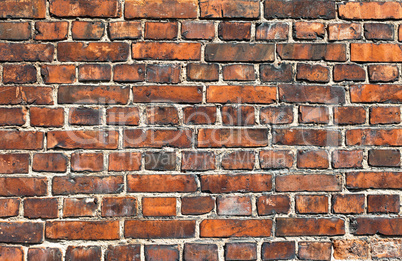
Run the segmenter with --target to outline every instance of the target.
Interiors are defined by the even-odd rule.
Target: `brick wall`
[[[401,1],[256,0],[1,0],[0,5],[0,74],[0,261],[125,261],[144,260],[155,261],[292,260],[341,260],[402,259],[401,162],[402,129],[401,120],[402,5]]]

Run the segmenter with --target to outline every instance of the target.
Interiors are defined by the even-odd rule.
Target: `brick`
[[[101,121],[101,112],[99,109],[84,107],[79,107],[77,108],[71,108],[69,112],[69,124],[72,125],[83,125],[87,126],[96,125],[100,125]]]
[[[145,25],[145,32],[144,39],[160,40],[164,39],[168,40],[172,40],[177,38],[178,30],[178,23],[176,22],[146,22]]]
[[[25,124],[27,111],[25,108],[0,108],[0,126],[13,126],[13,125],[17,126],[21,126]]]
[[[332,167],[336,169],[343,168],[363,168],[362,161],[363,163],[363,151],[361,150],[336,150],[338,151],[333,151],[332,156]]]
[[[6,84],[28,83],[32,83],[36,82],[37,79],[36,74],[36,70],[35,66],[31,65],[23,65],[5,64],[7,65],[3,65],[3,83]]]
[[[361,24],[353,23],[338,23],[334,24],[329,24],[328,29],[328,35],[329,33],[328,39],[331,41],[354,40],[362,39],[362,33],[363,29]]]
[[[183,120],[185,124],[196,125],[203,125],[214,124],[216,121],[216,111],[217,111],[216,107],[212,106],[189,106],[183,108]]]
[[[142,199],[142,206],[143,216],[147,217],[150,216],[167,217],[172,216],[176,216],[176,198],[172,197],[166,198],[155,198],[145,197],[143,198]]]
[[[204,244],[186,243],[184,246],[184,257],[183,255],[184,260],[191,261],[201,261],[206,260],[213,261],[217,261],[219,260],[218,255],[218,249],[217,245],[213,244]]]
[[[82,0],[50,0],[50,13],[58,17],[91,17],[110,18],[119,17],[121,14],[121,9],[120,2],[115,0],[96,0],[89,2]]]
[[[297,66],[297,70],[296,79],[300,81],[314,82],[323,83],[329,82],[329,76],[330,78],[329,72],[329,68],[324,66],[318,65],[302,64],[298,64]]]
[[[247,103],[268,104],[273,103],[276,99],[277,91],[276,87],[270,86],[232,86],[228,85],[222,86],[214,86],[210,85],[212,86],[207,86],[207,103]]]
[[[154,103],[158,102],[173,103],[201,103],[202,99],[202,88],[199,86],[163,86],[159,85],[157,86],[137,86],[133,87],[134,102],[145,103]]]
[[[290,207],[290,200],[289,196],[285,195],[266,195],[258,197],[257,204],[257,206],[258,214],[263,216],[266,215],[285,214],[289,213]]]
[[[45,178],[23,177],[19,178],[20,177],[0,177],[0,195],[3,196],[43,196],[47,194],[47,179]]]
[[[366,121],[366,111],[364,107],[358,107],[347,106],[343,107],[335,107],[333,112],[334,114],[334,123],[340,125],[349,125],[364,124]]]
[[[283,124],[289,124],[293,122],[293,107],[291,106],[280,106],[276,107],[262,107],[260,111],[260,122],[264,124],[272,124],[276,125]]]
[[[369,246],[367,242],[368,241],[362,240],[350,239],[346,239],[344,240],[334,240],[333,245],[334,251],[333,255],[335,259],[367,259],[369,254]]]
[[[276,23],[265,23],[257,24],[256,27],[256,31],[255,36],[256,40],[277,41],[283,41],[288,39],[289,25],[286,23],[274,22]]]
[[[41,69],[41,73],[44,83],[49,84],[54,84],[73,83],[75,80],[75,76],[76,72],[75,67],[74,65],[42,65]]]
[[[319,106],[299,106],[299,122],[304,123],[318,123],[325,124],[329,123],[329,119],[330,115],[329,114],[329,110],[327,107]]]
[[[335,1],[318,0],[293,0],[289,1],[281,0],[267,0],[264,5],[265,11],[265,18],[270,19],[275,18],[284,19],[292,18],[296,19],[298,18],[313,19],[334,19],[336,10]]]
[[[30,110],[30,122],[31,126],[46,127],[62,127],[64,124],[64,109],[62,108],[49,108],[31,107]]]
[[[34,39],[36,40],[47,41],[66,40],[68,36],[69,24],[68,22],[36,22],[35,25],[35,30]]]
[[[78,67],[79,81],[85,82],[90,81],[110,81],[111,77],[111,66],[106,64],[96,65],[98,64],[84,64],[86,65],[81,65]]]
[[[184,43],[162,42],[137,42],[132,44],[132,58],[139,60],[201,60],[201,43]]]
[[[312,191],[316,192],[323,191],[341,191],[341,182],[339,179],[340,177],[335,175],[317,174],[296,174],[294,175],[285,175],[276,177],[276,191],[280,192],[305,191]]]
[[[60,249],[58,248],[42,247],[40,248],[29,248],[28,251],[28,260],[31,261],[38,261],[42,260],[51,261],[61,261],[62,259],[62,253]]]
[[[158,174],[142,175],[134,174],[127,176],[127,191],[132,193],[137,192],[137,193],[144,192],[162,193],[175,192],[194,192],[197,190],[196,177],[193,175],[168,175]]]
[[[266,82],[291,82],[293,78],[292,66],[291,64],[283,63],[278,64],[280,65],[268,64],[264,64],[260,65],[260,75],[261,81]]]
[[[199,40],[212,40],[215,36],[215,29],[214,24],[213,22],[209,22],[187,21],[183,21],[182,24],[182,36],[184,39]]]
[[[140,170],[141,166],[141,153],[137,152],[114,152],[109,154],[109,158],[108,163],[109,163],[108,168],[109,171],[119,171],[117,172],[126,171],[133,171]]]
[[[105,261],[114,261],[121,260],[140,261],[141,259],[141,249],[140,245],[137,245],[132,244],[128,245],[116,245],[118,246],[110,245],[107,249],[105,255]]]
[[[402,218],[397,217],[393,218],[382,218],[364,217],[362,218],[356,218],[351,220],[350,229],[352,234],[357,235],[373,235],[377,234],[385,236],[400,236],[402,233]]]
[[[364,68],[360,66],[352,64],[338,64],[334,66],[333,77],[334,77],[334,81],[338,82],[343,81],[355,81],[353,82],[360,81],[365,81],[366,75]]]
[[[176,169],[176,153],[174,152],[165,152],[161,151],[163,152],[146,152],[144,156],[144,165],[146,170],[164,171],[168,171],[170,170],[172,171]]]
[[[29,154],[0,154],[0,173],[3,174],[28,173],[29,167]]]
[[[226,129],[199,129],[198,134],[198,147],[201,148],[237,147],[263,147],[268,145],[268,140],[267,136],[268,134],[267,129]]]
[[[215,156],[213,152],[203,151],[195,151],[197,152],[189,151],[183,151],[182,153],[181,168],[183,171],[201,171],[214,170],[215,168]]]
[[[200,225],[200,238],[217,238],[240,237],[267,237],[271,236],[272,224],[272,220],[268,219],[249,219],[245,220],[227,219],[208,219],[202,221]]]
[[[195,233],[195,229],[196,223],[192,220],[126,220],[124,224],[124,234],[126,238],[147,239],[155,239],[174,238],[181,239],[186,238],[190,238],[194,237]]]
[[[255,62],[274,61],[274,44],[246,43],[212,43],[206,45],[205,52],[205,60],[212,62]]]
[[[387,19],[398,19],[402,18],[401,11],[402,11],[402,7],[401,3],[395,2],[389,2],[385,3],[379,2],[349,2],[339,6],[339,14],[340,18],[345,19],[372,19],[376,20]]]
[[[18,198],[6,198],[4,199],[0,199],[0,216],[1,218],[5,218],[9,217],[18,216],[19,214],[20,202],[22,201]]]
[[[368,195],[367,198],[367,212],[370,213],[388,213],[386,214],[393,213],[399,213],[400,205],[400,199],[399,195]]]
[[[142,34],[141,22],[133,21],[125,21],[121,22],[110,22],[108,28],[108,33],[111,40],[132,40],[140,38]]]
[[[225,246],[225,260],[256,260],[257,258],[257,248],[256,244],[252,243],[227,243]]]
[[[54,195],[84,194],[112,194],[121,192],[123,189],[123,176],[108,176],[104,177],[100,176],[57,176],[53,178],[53,183],[52,190]]]
[[[158,83],[179,83],[180,81],[181,69],[180,65],[170,64],[155,64],[151,65],[147,65],[146,72],[147,73],[146,80],[147,82]]]
[[[341,219],[337,218],[277,218],[277,223],[276,236],[326,236],[345,235],[345,221]]]
[[[291,259],[295,258],[295,242],[293,241],[279,241],[275,242],[266,242],[262,244],[262,260],[270,260],[287,259]]]
[[[399,167],[400,165],[400,158],[401,156],[399,150],[377,150],[371,149],[373,150],[369,150],[368,164],[371,166],[384,167]]]
[[[31,38],[31,26],[29,22],[0,22],[0,39],[3,40],[12,40],[16,41],[23,40],[27,40]]]
[[[254,67],[255,66],[251,65],[235,64],[237,65],[227,65],[223,67],[223,79],[226,81],[251,81],[255,80],[256,76],[255,75]]]
[[[73,153],[71,156],[71,170],[75,172],[86,172],[84,171],[93,172],[98,172],[103,170],[103,154],[101,153]]]
[[[243,18],[254,19],[259,18],[260,9],[258,0],[204,0],[200,2],[200,12],[201,18]]]
[[[401,112],[399,107],[371,107],[370,110],[370,124],[391,124],[395,123],[396,124],[401,122],[400,116]]]
[[[118,131],[102,131],[80,130],[75,131],[51,131],[47,133],[47,140],[48,138],[47,148],[78,149],[76,148],[85,149],[117,149],[118,137]]]
[[[402,40],[402,28],[400,25],[399,27],[398,34],[398,39],[400,43]]]
[[[63,217],[81,217],[85,216],[92,217],[96,215],[96,212],[98,208],[98,200],[95,198],[65,198],[63,204]]]
[[[292,146],[296,145],[303,146],[341,146],[341,133],[337,130],[313,129],[306,129],[308,128],[300,129],[293,128],[291,129],[273,129],[273,144],[282,145],[288,145]]]
[[[0,149],[5,150],[38,150],[43,148],[43,143],[44,133],[40,132],[32,131],[10,131],[2,130],[0,133]]]
[[[387,85],[364,84],[360,85],[352,85],[350,88],[351,102],[358,103],[397,103],[402,101],[402,97],[400,93],[401,93],[402,85]]]
[[[262,169],[276,169],[291,168],[293,165],[293,154],[291,151],[287,150],[266,150],[264,151],[260,151],[259,156],[260,164]]]
[[[56,198],[28,198],[24,200],[24,217],[38,219],[38,218],[45,219],[51,219],[58,218],[58,199]]]
[[[320,44],[322,43],[314,44],[288,43],[284,44],[277,44],[277,52],[281,59],[286,60],[306,60],[317,61],[321,60],[330,61],[346,61],[346,45],[342,44]]]
[[[53,87],[33,87],[29,86],[19,87],[7,86],[9,87],[0,87],[0,91],[2,94],[0,97],[0,105],[12,105],[25,104],[48,105],[53,105]]]
[[[108,125],[113,125],[132,126],[139,125],[140,115],[139,116],[139,111],[137,107],[114,107],[107,109],[107,113],[106,120]]]
[[[402,62],[402,50],[400,44],[382,43],[378,44],[370,43],[351,43],[350,52],[351,53],[350,60],[356,62]]]
[[[179,261],[179,251],[178,246],[172,245],[148,245],[146,246],[145,247],[145,254],[146,260],[152,261],[165,260]]]
[[[201,196],[197,197],[183,197],[181,200],[181,213],[184,215],[200,215],[209,213],[214,209],[215,203],[214,199],[212,197],[208,196]]]
[[[135,82],[144,81],[145,79],[145,65],[141,64],[118,64],[113,67],[113,81],[118,82]]]
[[[221,114],[222,116],[222,121],[223,125],[233,125],[237,126],[254,125],[255,123],[255,111],[254,107],[250,106],[224,106],[223,105]]]
[[[87,261],[91,260],[96,261],[100,261],[101,259],[102,251],[100,247],[98,246],[68,246],[66,252],[66,260],[78,260]]]
[[[376,189],[399,189],[402,187],[400,181],[402,177],[402,174],[397,172],[353,172],[351,173],[347,173],[346,178],[346,184],[347,188],[352,189],[367,189],[371,188]]]
[[[49,62],[53,61],[54,51],[55,47],[51,44],[17,43],[0,43],[0,61],[5,62],[20,62],[24,61],[29,62],[35,62],[39,61],[44,62]]]
[[[119,221],[47,221],[46,224],[46,238],[54,240],[114,240],[119,239]]]
[[[141,0],[127,0],[125,4],[125,18],[153,18],[157,19],[176,18],[180,19],[189,18],[197,18],[197,8],[198,2],[195,0],[185,0],[181,1],[177,0],[171,0],[165,1],[157,0],[153,0],[145,2]]]
[[[105,25],[103,22],[97,21],[73,21],[72,24],[72,38],[76,40],[99,40],[103,37],[105,29]]]
[[[284,102],[297,103],[302,103],[306,102],[311,103],[334,104],[341,104],[345,103],[345,90],[343,87],[333,86],[302,85],[299,84],[280,84],[279,87],[279,96],[280,100]]]
[[[21,1],[9,0],[5,0],[0,3],[0,11],[1,9],[0,16],[2,18],[10,18],[8,17],[17,18],[24,18],[41,19],[45,18],[46,14],[46,0],[33,0]]]
[[[223,40],[250,40],[251,36],[251,23],[245,22],[220,22],[219,25],[218,30],[219,38]]]
[[[402,241],[399,239],[382,239],[380,240],[371,240],[370,244],[370,248],[371,256],[374,258],[397,258],[401,256],[402,254]]]
[[[357,145],[370,146],[401,146],[402,142],[402,137],[400,134],[402,131],[402,129],[356,129],[352,130],[346,130],[346,144],[349,146]]]
[[[251,216],[252,212],[252,205],[251,198],[247,196],[232,196],[222,197],[222,196],[217,198],[217,211],[218,215],[229,216]]]
[[[192,139],[192,131],[188,129],[178,129],[174,130],[160,129],[145,130],[139,129],[133,129],[129,130],[125,130],[123,134],[123,146],[126,148],[159,148],[168,147],[183,148],[187,148],[191,147]]]
[[[101,213],[102,217],[116,217],[135,216],[137,211],[137,202],[136,198],[126,196],[128,197],[104,197],[102,203]]]
[[[328,213],[328,198],[327,196],[315,195],[297,195],[295,196],[296,208],[296,212],[302,214],[315,214],[324,213],[322,214]]]
[[[128,57],[129,51],[129,46],[127,43],[119,42],[92,42],[88,43],[78,42],[60,42],[57,47],[58,55],[58,60],[62,62],[86,62],[90,61],[97,62],[109,62],[126,61]]]
[[[201,175],[201,189],[203,192],[207,192],[216,194],[221,193],[244,192],[264,192],[272,190],[272,176],[268,174],[227,174],[229,175],[221,174],[216,175]]]
[[[1,259],[7,261],[23,261],[24,259],[24,251],[23,247],[7,246],[0,246],[0,251],[2,254]]]
[[[313,22],[295,22],[294,25],[294,31],[293,35],[295,39],[304,40],[312,40],[323,39],[325,35],[325,27],[323,23]]]
[[[330,242],[299,242],[298,247],[299,250],[298,255],[299,259],[306,260],[331,260],[331,251],[332,243]]]
[[[74,85],[69,86],[60,86],[58,94],[58,102],[61,104],[127,104],[129,97],[130,88],[123,86],[106,86]]]
[[[255,155],[253,151],[235,151],[237,152],[233,152],[223,155],[221,160],[222,168],[226,170],[251,170],[254,168],[255,160]]]
[[[10,222],[6,221],[0,221],[0,229],[2,232],[0,235],[0,242],[5,243],[12,243],[31,244],[35,244],[42,243],[43,239],[44,223],[42,222],[35,222],[13,221]]]
[[[370,82],[390,82],[397,81],[399,77],[399,71],[397,67],[393,65],[369,65],[368,68],[368,74]]]
[[[394,26],[390,24],[372,23],[366,23],[364,27],[364,34],[366,39],[373,40],[393,40],[394,36],[393,35],[394,30]]]

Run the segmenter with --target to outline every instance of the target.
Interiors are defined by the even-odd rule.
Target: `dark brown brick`
[[[262,260],[269,260],[288,259],[293,259],[295,256],[295,242],[293,241],[278,241],[276,242],[269,242],[263,243],[262,248]]]
[[[215,203],[214,199],[212,197],[208,196],[201,196],[197,197],[184,197],[182,198],[181,207],[181,211],[183,215],[199,215],[206,214],[210,212],[214,209]]]
[[[227,243],[225,246],[225,260],[256,260],[257,256],[257,247],[255,243]]]
[[[200,3],[201,18],[255,18],[259,18],[260,11],[259,4],[259,0],[202,0]]]
[[[268,195],[264,196],[258,197],[257,204],[258,213],[259,215],[263,215],[286,214],[289,212],[290,208],[290,200],[289,196],[285,195]]]
[[[270,19],[274,18],[285,19],[291,18],[320,19],[334,19],[336,10],[335,1],[319,0],[293,0],[289,1],[283,0],[266,0],[265,3],[265,18]]]
[[[255,43],[257,44],[243,43],[213,43],[207,45],[205,49],[205,60],[213,62],[255,62],[274,61],[274,45],[270,44],[263,44]]]
[[[179,83],[180,81],[181,70],[181,66],[176,64],[148,64],[146,70],[146,80],[147,82],[158,83]]]
[[[14,221],[9,222],[5,221],[0,221],[0,229],[3,233],[0,233],[0,242],[5,243],[12,243],[33,244],[42,243],[43,239],[44,223],[42,222],[36,222]]]
[[[213,244],[199,244],[191,243],[193,244],[186,243],[184,247],[184,260],[189,261],[202,261],[206,260],[211,261],[217,261],[219,260],[218,253],[218,249],[217,245]]]
[[[16,41],[23,40],[27,40],[31,38],[31,27],[30,23],[26,22],[0,22],[0,39],[3,40],[12,40]]]
[[[367,209],[368,213],[388,213],[386,214],[393,213],[399,213],[400,205],[400,199],[399,195],[368,195],[367,198]]]
[[[278,64],[280,65],[270,64],[262,64],[260,67],[260,75],[261,81],[268,82],[291,82],[293,78],[292,66],[291,64],[283,63]]]
[[[51,219],[58,218],[58,202],[57,198],[28,198],[24,200],[24,216],[28,218],[32,218],[39,219],[37,218],[46,219]]]
[[[387,150],[383,149],[381,150],[373,149],[369,151],[369,155],[368,162],[370,166],[385,167],[399,167],[400,165],[400,159],[401,155],[399,150]]]

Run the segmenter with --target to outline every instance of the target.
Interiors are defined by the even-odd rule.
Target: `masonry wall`
[[[402,2],[396,1],[265,0],[1,0],[0,5],[0,151],[0,261],[117,261],[314,260],[402,260],[401,159],[402,131],[401,122]]]

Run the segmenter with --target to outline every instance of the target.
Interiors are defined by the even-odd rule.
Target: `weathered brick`
[[[101,211],[102,217],[116,217],[135,216],[137,211],[137,202],[136,198],[127,196],[125,197],[104,197],[102,203],[102,207]]]
[[[3,233],[0,233],[0,242],[5,243],[12,243],[33,244],[42,243],[43,239],[44,223],[42,222],[37,222],[15,221],[0,221],[0,229]]]
[[[32,83],[36,82],[37,79],[36,74],[36,70],[35,66],[31,65],[21,65],[11,64],[7,64],[3,66],[3,83],[6,84],[28,83]]]
[[[402,218],[398,217],[386,218],[363,217],[361,218],[355,218],[351,220],[350,229],[353,235],[373,235],[377,234],[387,236],[400,236],[402,233]]]
[[[336,10],[335,1],[317,0],[293,0],[289,1],[283,0],[269,0],[265,2],[265,18],[269,19],[276,18],[282,19],[285,18],[291,18],[320,19],[334,19]]]
[[[0,126],[13,126],[13,125],[17,126],[21,126],[25,124],[27,111],[25,108],[20,108],[16,107],[14,108],[0,108]]]
[[[276,99],[277,92],[277,88],[272,86],[232,86],[228,85],[224,86],[215,86],[211,85],[207,87],[207,102],[212,103],[249,103],[266,104],[273,103]]]
[[[9,86],[7,87],[0,87],[0,91],[2,94],[0,97],[0,104],[3,105],[31,104],[42,105],[51,105],[54,103],[53,98],[53,87],[33,87],[29,86],[19,87]]]
[[[139,64],[118,64],[113,67],[114,74],[113,75],[113,80],[117,82],[135,82],[144,81],[145,79],[145,65]]]
[[[272,224],[272,220],[268,219],[249,219],[245,220],[231,219],[206,219],[201,222],[200,227],[200,235],[203,239],[204,237],[213,238],[241,237],[267,237],[271,236]]]
[[[100,125],[101,121],[101,112],[99,109],[84,107],[79,107],[77,108],[71,108],[69,112],[69,124],[72,125],[85,125],[89,126],[94,125]]]
[[[184,151],[183,153],[182,151],[181,169],[185,171],[201,171],[214,170],[215,168],[215,156],[213,152],[203,151],[195,151],[197,152],[189,151]]]
[[[402,4],[398,2],[348,2],[339,6],[339,14],[340,18],[345,19],[354,19],[358,20],[363,19],[372,19],[376,20],[387,19],[402,19]]]
[[[247,196],[232,196],[222,197],[222,196],[217,198],[217,211],[218,215],[229,216],[251,216],[252,212],[252,207],[251,198]]]
[[[219,174],[217,175],[201,175],[201,189],[202,191],[216,194],[219,193],[245,192],[264,192],[272,190],[272,176],[268,174],[235,174],[231,175]]]
[[[176,216],[176,198],[172,197],[161,198],[151,197],[145,197],[143,198],[142,199],[142,206],[143,216],[147,217],[150,216],[159,216],[163,217]]]
[[[328,155],[327,151],[321,150],[299,150],[297,154],[297,164],[298,168],[303,169],[307,168],[314,169],[325,169],[329,167]]]
[[[364,107],[358,107],[347,106],[343,107],[335,107],[333,111],[334,117],[334,123],[340,125],[349,125],[364,124],[366,121],[366,111]]]
[[[223,40],[250,40],[251,36],[251,23],[245,22],[221,22],[219,25],[218,30],[219,38]]]
[[[63,217],[78,217],[89,216],[87,217],[95,216],[98,208],[98,200],[95,198],[65,198],[63,202]]]
[[[46,127],[62,127],[64,124],[64,109],[62,108],[51,108],[35,107],[31,107],[30,110],[30,122],[31,126]]]
[[[4,199],[0,199],[0,216],[1,218],[5,218],[9,217],[18,216],[19,212],[20,204],[21,200],[18,198],[6,198]]]
[[[337,218],[277,218],[277,223],[276,236],[324,236],[345,235],[345,221],[341,219]]]
[[[364,34],[366,39],[371,40],[393,40],[394,36],[394,26],[390,24],[374,23],[366,23],[364,27]]]
[[[104,177],[100,176],[57,176],[53,178],[52,190],[54,195],[84,194],[112,194],[121,192],[123,189],[123,176],[108,176]]]
[[[325,83],[330,81],[329,76],[330,78],[329,72],[329,68],[321,65],[301,64],[299,63],[297,66],[297,70],[296,79],[299,80],[310,82],[314,82]]]
[[[391,85],[382,84],[384,85],[364,84],[359,85],[352,85],[350,88],[351,102],[358,103],[398,103],[402,101],[402,96],[401,92],[402,88],[402,85]]]
[[[325,124],[329,123],[329,119],[330,117],[328,108],[323,106],[299,106],[299,122],[302,123],[318,123]]]
[[[257,256],[257,247],[255,243],[229,243],[225,245],[225,260],[256,260]]]
[[[392,107],[388,106],[390,107],[371,107],[370,110],[370,124],[396,124],[401,122],[400,116],[401,112],[399,107]]]
[[[259,0],[201,0],[200,3],[200,11],[201,18],[255,18],[253,19],[259,18],[260,11],[259,4]]]
[[[373,149],[369,151],[369,155],[368,162],[370,166],[387,167],[399,167],[400,165],[400,159],[401,155],[399,151],[400,150],[384,150],[386,149],[380,150],[375,150]]]
[[[200,215],[205,214],[210,212],[214,209],[215,203],[214,199],[212,197],[208,196],[200,196],[198,197],[183,197],[181,200],[181,213],[184,215]]]
[[[30,23],[26,22],[0,22],[0,39],[3,40],[12,40],[16,41],[23,40],[27,40],[31,38],[31,27]]]
[[[148,64],[146,70],[146,80],[147,82],[158,83],[179,83],[180,81],[181,70],[181,66],[176,64]]]
[[[368,195],[367,198],[367,212],[370,213],[388,213],[386,214],[393,213],[399,213],[400,205],[400,199],[399,195]]]
[[[274,44],[246,43],[212,43],[206,45],[205,52],[205,60],[213,62],[255,62],[274,61]]]
[[[196,177],[193,175],[166,175],[160,174],[142,175],[135,174],[127,176],[127,192],[136,192],[138,193],[143,192],[164,193],[173,192],[194,192],[197,190]]]
[[[119,239],[119,221],[47,221],[46,224],[46,238],[54,240],[114,240]]]
[[[280,84],[279,87],[279,97],[282,102],[299,103],[305,102],[312,103],[335,104],[341,104],[345,103],[345,90],[343,87],[333,86],[321,86],[311,85],[289,84]]]
[[[202,88],[199,86],[163,86],[159,85],[157,86],[137,86],[133,87],[134,102],[141,103],[154,103],[158,102],[173,103],[201,103],[202,99]]]
[[[106,120],[108,125],[113,125],[132,126],[139,125],[140,115],[139,116],[139,111],[137,107],[114,107],[107,109],[107,115]]]
[[[64,40],[67,39],[69,27],[69,23],[67,22],[36,22],[35,25],[35,33],[34,38],[35,40],[48,41]]]
[[[139,60],[201,60],[201,43],[188,43],[158,42],[137,42],[132,44],[132,58]]]
[[[313,22],[298,22],[294,23],[294,32],[293,34],[295,39],[306,40],[315,40],[324,38],[325,34],[325,27],[323,23]]]
[[[293,154],[291,151],[287,150],[266,150],[264,151],[260,151],[259,156],[260,164],[262,169],[276,169],[291,168],[293,165]]]
[[[267,242],[263,243],[262,248],[262,260],[269,260],[288,259],[293,259],[295,256],[295,242],[293,241],[278,241],[276,242]]]
[[[17,131],[19,130],[12,131],[2,130],[0,133],[0,149],[5,150],[38,150],[43,148],[43,144],[44,134],[43,132],[31,131]]]
[[[277,52],[280,57],[284,60],[308,60],[315,61],[319,60],[332,61],[346,61],[346,45],[342,44],[315,44],[288,43],[284,44],[277,44]]]
[[[127,104],[129,97],[130,88],[123,86],[109,86],[72,85],[68,86],[60,86],[58,93],[58,102],[61,104]]]
[[[399,71],[396,65],[369,65],[368,68],[368,72],[369,80],[372,82],[390,82],[397,81],[399,77]]]
[[[179,259],[179,255],[180,255],[178,246],[174,245],[148,245],[146,246],[145,247],[144,255],[145,253],[146,260],[152,261],[165,260],[173,260],[178,261]]]
[[[335,259],[367,259],[369,256],[369,246],[367,242],[368,241],[363,240],[353,239],[346,239],[344,240],[334,240],[333,245],[334,251],[333,255]]]
[[[217,245],[213,244],[204,244],[186,243],[184,246],[184,260],[189,261],[201,261],[205,260],[212,261],[217,261],[219,260],[218,255],[218,249]]]
[[[369,188],[376,189],[401,189],[402,185],[401,186],[402,173],[396,172],[354,172],[346,174],[346,184],[347,188],[352,189],[371,189]]]
[[[260,119],[261,123],[266,124],[272,124],[276,125],[283,124],[289,124],[293,122],[293,107],[291,106],[278,106],[276,107],[262,107],[260,111]]]
[[[268,140],[267,136],[268,134],[267,129],[231,129],[225,128],[223,129],[199,129],[198,136],[198,142],[197,146],[200,148],[208,148],[231,147],[262,147],[268,145]]]
[[[277,41],[283,41],[288,39],[289,25],[286,23],[274,22],[276,23],[265,23],[257,24],[256,27],[256,32],[255,36],[256,40]]]
[[[291,64],[283,63],[278,64],[280,65],[270,64],[264,64],[260,65],[260,75],[261,81],[266,82],[291,82],[293,78],[292,66]]]
[[[303,191],[312,191],[316,192],[321,191],[341,191],[341,182],[340,177],[335,175],[317,174],[297,174],[295,175],[284,175],[276,177],[276,191],[282,192]]]
[[[331,251],[332,243],[330,242],[299,242],[298,247],[299,250],[298,255],[299,259],[304,260],[330,260],[331,258]]]
[[[247,170],[251,170],[254,168],[255,160],[255,155],[253,151],[235,151],[237,152],[233,152],[223,155],[221,160],[222,168],[225,169],[239,170],[242,169]]]
[[[259,197],[258,196],[257,205],[258,215],[267,215],[282,214],[286,214],[289,212],[290,208],[290,200],[289,196],[285,195],[267,195]]]
[[[24,217],[39,219],[37,218],[46,219],[53,219],[58,218],[58,202],[57,198],[28,198],[24,200]]]
[[[101,153],[73,153],[71,156],[71,170],[75,172],[86,172],[84,171],[93,172],[98,172],[103,170],[103,154]]]
[[[146,22],[145,25],[145,32],[144,39],[161,40],[165,39],[169,40],[172,40],[177,38],[178,30],[178,26],[177,22]]]
[[[350,52],[351,53],[350,60],[356,62],[402,62],[402,52],[401,45],[397,44],[385,43],[376,44],[372,43],[351,43]]]
[[[353,82],[360,81],[364,81],[366,77],[365,69],[360,66],[353,64],[338,64],[334,66],[334,67],[333,73],[334,81],[338,82],[343,81],[355,81]]]
[[[73,21],[72,24],[72,38],[78,40],[99,40],[103,37],[105,29],[105,25],[103,22],[97,21]]]
[[[158,129],[145,130],[139,129],[126,129],[123,134],[123,146],[126,148],[161,148],[166,147],[187,148],[191,147],[193,134],[192,130],[186,129],[174,129],[176,130]]]
[[[39,261],[43,260],[50,261],[62,261],[62,253],[60,249],[58,248],[43,247],[39,248],[29,248],[28,251],[28,260],[31,261]]]
[[[339,194],[337,195],[333,195],[332,200],[332,211],[333,213],[342,214],[361,214],[364,212],[365,204],[365,196],[362,194]]]
[[[90,2],[83,0],[50,0],[50,13],[56,16],[61,17],[93,17],[110,18],[119,17],[121,14],[121,5],[119,1],[113,0],[91,0]]]
[[[331,41],[354,40],[361,39],[362,37],[362,33],[363,29],[361,24],[353,23],[337,23],[335,24],[329,24],[328,29],[328,39]]]
[[[153,0],[144,2],[143,0],[127,0],[125,3],[125,18],[153,18],[157,19],[176,18],[197,18],[197,8],[198,2],[195,0],[169,0],[165,1],[157,0]]]
[[[144,165],[146,170],[163,171],[172,171],[176,169],[176,153],[174,152],[167,152],[161,151],[163,152],[146,152],[144,156]]]
[[[255,80],[256,76],[255,75],[254,66],[252,65],[238,64],[234,65],[228,65],[223,67],[223,79],[226,81],[251,81]]]
[[[115,261],[119,260],[134,261],[140,261],[141,259],[141,249],[140,245],[137,245],[131,244],[129,245],[110,245],[107,249],[105,255],[105,261]]]
[[[137,39],[141,37],[142,33],[141,23],[136,21],[125,21],[123,22],[110,22],[108,28],[108,33],[111,40],[130,40]]]
[[[16,18],[24,18],[41,19],[45,18],[46,14],[46,0],[31,0],[21,1],[9,0],[5,0],[0,2],[0,18],[10,18],[8,17]]]
[[[86,260],[100,261],[101,259],[102,251],[100,247],[98,246],[68,246],[66,252],[66,260],[79,260],[88,261]]]
[[[43,196],[47,194],[47,178],[25,177],[0,177],[0,195],[3,196]]]
[[[0,61],[5,62],[20,62],[24,61],[29,62],[49,62],[53,61],[54,51],[55,47],[51,44],[45,44],[23,43],[0,43]]]
[[[296,145],[303,146],[337,146],[341,145],[341,133],[337,130],[310,129],[304,128],[305,129],[297,128],[299,129],[294,128],[290,129],[273,129],[273,143],[279,145],[288,145],[292,146]]]
[[[336,169],[341,168],[361,168],[364,166],[362,165],[363,159],[363,151],[361,150],[337,150],[332,152],[332,167]]]
[[[370,244],[370,248],[371,256],[374,258],[399,258],[402,254],[402,240],[398,239],[374,239],[376,240],[371,240]]]
[[[140,170],[141,166],[141,153],[137,152],[114,152],[109,154],[109,158],[108,163],[109,163],[108,168],[109,171],[131,171]]]
[[[0,251],[2,254],[1,258],[6,261],[23,261],[24,259],[24,248],[20,246],[0,246]]]
[[[79,81],[85,82],[90,81],[110,81],[111,77],[111,66],[106,64],[100,64],[102,65],[94,64],[84,64],[86,65],[81,65],[78,67]]]
[[[402,139],[401,132],[402,134],[402,129],[369,129],[355,129],[346,131],[346,144],[349,146],[357,145],[370,146],[401,146],[402,144]]]
[[[189,63],[187,67],[187,76],[188,80],[195,81],[217,81],[219,78],[219,66],[216,64],[201,64]]]
[[[187,21],[183,21],[182,24],[182,36],[184,39],[199,40],[210,40],[214,38],[215,34],[215,30],[213,22],[209,22]]]
[[[295,199],[296,205],[296,212],[302,214],[315,214],[324,213],[322,214],[328,213],[328,198],[327,196],[315,195],[296,195]]]
[[[58,60],[64,62],[86,62],[90,61],[99,62],[109,62],[126,61],[128,57],[129,51],[129,46],[127,43],[119,42],[92,42],[88,43],[78,42],[60,42],[57,46],[57,52]]]
[[[213,124],[216,122],[216,114],[217,110],[216,107],[212,106],[189,106],[183,108],[183,120],[185,124],[195,125],[199,125],[206,124],[204,125]]]
[[[41,73],[43,80],[46,84],[54,84],[59,83],[57,84],[68,83],[73,83],[75,80],[75,73],[76,75],[75,66],[73,65],[42,65],[41,69]]]
[[[194,220],[126,220],[124,224],[124,233],[125,237],[131,238],[142,239],[152,239],[175,238],[189,238],[194,237],[195,233],[195,228],[196,224]]]
[[[75,131],[51,131],[47,133],[47,148],[76,149],[78,148],[83,149],[117,149],[118,143],[118,131],[105,131],[77,130]]]
[[[237,126],[254,125],[255,123],[255,111],[254,107],[250,106],[224,106],[223,105],[221,114],[222,116],[222,121],[223,125],[233,125]]]

